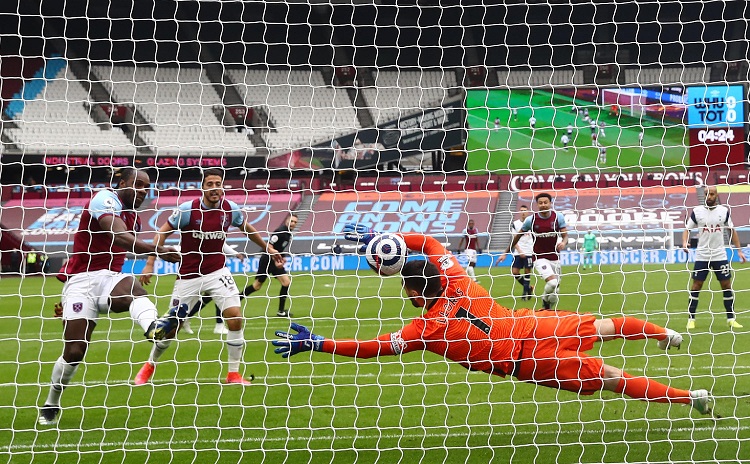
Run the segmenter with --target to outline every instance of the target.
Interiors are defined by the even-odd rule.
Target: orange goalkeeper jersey
[[[381,335],[377,339],[368,341],[344,340],[325,340],[322,351],[349,356],[364,358],[380,355],[396,355],[418,350],[428,350],[458,363],[471,370],[477,370],[504,376],[513,372],[514,361],[518,358],[522,340],[530,335],[535,323],[532,310],[524,309],[513,311],[496,303],[485,289],[476,283],[467,275],[454,256],[434,238],[417,234],[403,234],[407,246],[412,250],[424,253],[432,263],[436,265],[442,274],[443,293],[423,314],[397,332]]]

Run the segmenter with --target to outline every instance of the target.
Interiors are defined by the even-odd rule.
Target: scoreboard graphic
[[[713,86],[691,86],[686,89],[687,123],[689,131],[690,165],[694,168],[705,168],[716,167],[729,169],[745,164],[746,117],[745,90],[743,85],[717,85]]]

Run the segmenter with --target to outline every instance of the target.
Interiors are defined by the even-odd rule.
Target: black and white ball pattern
[[[390,276],[400,272],[406,262],[408,251],[405,241],[400,235],[388,233],[378,235],[369,242],[366,251],[366,259],[369,266],[376,272],[384,276]]]

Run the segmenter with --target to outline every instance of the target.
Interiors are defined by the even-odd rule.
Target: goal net
[[[748,13],[744,2],[418,2],[354,1],[235,2],[135,0],[127,3],[6,0],[0,7],[0,377],[0,460],[7,462],[199,462],[741,462],[750,456],[750,373],[750,318],[745,305],[750,280],[732,236],[725,238],[733,291],[724,287],[727,265],[711,272],[699,293],[692,280],[699,229],[685,230],[686,221],[715,185],[743,248],[750,242],[750,191],[747,187]],[[520,340],[504,355],[494,348],[480,366],[473,348],[459,356],[426,340],[458,319],[469,328],[454,343],[490,333],[507,346],[509,333],[497,334],[511,316],[493,319],[469,306],[422,323],[427,311],[405,293],[400,276],[381,277],[370,269],[358,243],[345,239],[346,225],[354,223],[382,232],[418,233],[436,239],[498,304],[509,311],[542,310],[554,291],[553,308],[608,319],[630,317],[682,333],[681,349],[665,350],[636,333],[592,346],[587,355],[607,364],[577,392],[555,387],[566,373],[557,369],[544,385],[522,381]],[[537,214],[539,193],[549,193],[554,211],[565,220],[567,244],[559,249],[560,275],[552,277],[501,257],[511,244],[510,226],[527,210]],[[110,297],[114,285],[80,287],[90,268],[107,259],[114,237],[103,232],[118,214],[124,224],[136,206],[139,222],[132,225],[142,251],[167,231],[165,246],[179,248],[182,264],[128,250],[121,272],[135,283],[125,292],[141,302],[124,304]],[[195,313],[169,345],[147,341],[137,315],[163,314],[187,300]],[[307,350],[285,359],[275,349],[294,322],[327,339],[372,341],[351,352],[306,337],[294,347]],[[716,413],[706,416],[685,397],[673,402],[677,391],[710,391]],[[258,237],[284,252],[284,268],[269,267]],[[54,307],[61,301],[68,322],[84,314],[97,324],[64,326]],[[212,168],[224,176],[218,204],[206,183]],[[128,166],[149,174],[145,194],[128,179]],[[674,390],[636,389],[644,377]],[[57,277],[70,258],[77,266],[64,284]],[[690,301],[698,300],[695,327],[687,331]],[[620,369],[629,375],[626,382],[600,381]],[[88,226],[103,242],[73,237]],[[409,345],[406,326],[422,328]],[[93,220],[91,203],[104,203]]]

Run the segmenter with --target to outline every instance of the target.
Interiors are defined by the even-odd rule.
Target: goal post
[[[748,8],[746,2],[560,2],[413,2],[313,0],[246,2],[135,0],[126,3],[2,0],[0,18],[0,461],[14,463],[91,462],[305,463],[670,462],[732,462],[750,459],[750,325],[748,264],[731,254],[731,292],[712,270],[698,297],[693,289],[693,255],[681,249],[686,215],[701,202],[695,188],[715,184],[745,247],[750,241],[750,191],[748,185]],[[137,167],[150,176],[144,197],[135,184],[110,197],[102,216],[109,219],[120,202],[139,239],[151,244],[165,225],[179,229],[166,240],[199,267],[217,260],[219,246],[191,251],[186,245],[226,239],[228,273],[209,283],[233,293],[195,303],[190,332],[181,329],[172,345],[150,343],[130,314],[140,303],[116,314],[104,289],[75,293],[96,305],[96,324],[79,367],[58,361],[63,353],[78,355],[83,343],[70,343],[54,306],[64,300],[77,315],[83,302],[67,300],[71,286],[57,272],[87,244],[73,237],[91,216],[86,210],[94,194],[117,190],[125,167]],[[555,290],[555,309],[605,319],[646,321],[623,340],[595,333],[559,357],[564,365],[579,347],[588,347],[582,385],[576,392],[555,388],[563,380],[554,373],[542,383],[520,381],[520,352],[531,352],[529,337],[503,351],[516,326],[485,351],[491,366],[478,368],[468,360],[446,360],[447,341],[433,335],[456,318],[481,337],[514,318],[542,312]],[[469,282],[474,299],[508,308],[508,317],[494,318],[448,302],[429,325],[423,322],[425,300],[405,291],[401,276],[382,277],[371,270],[359,244],[344,237],[351,222],[382,232],[422,233],[446,247],[440,266],[451,267],[453,254],[489,296]],[[566,219],[569,242],[560,253],[560,279],[499,260],[522,206],[536,214],[539,193],[550,193],[553,209]],[[180,264],[157,259],[150,282],[132,294],[152,301],[161,317],[174,306],[176,288],[191,287],[179,274]],[[368,340],[362,359],[325,352],[319,338],[302,336],[295,348],[317,348],[284,359],[273,343],[307,332],[330,340]],[[681,403],[665,401],[676,390],[712,392],[716,415],[702,415],[685,395]],[[213,168],[224,174],[219,212],[205,202],[204,173]],[[628,385],[643,385],[644,377],[671,388],[649,402],[630,399]],[[285,251],[283,268],[270,268],[252,230]],[[39,418],[63,377],[71,377],[61,395],[56,425]],[[145,273],[147,255],[128,252],[122,271],[136,282]],[[592,268],[583,267],[583,235],[593,230],[598,244]],[[681,349],[664,350],[661,326],[683,334]],[[241,294],[240,317],[215,308],[235,297]],[[687,331],[690,301],[698,299],[696,327]],[[283,228],[293,214],[299,220],[288,238]],[[135,379],[152,360],[155,368],[145,381]],[[726,325],[730,299],[739,326]],[[478,236],[477,262],[465,249]],[[208,289],[185,289],[194,298]],[[100,257],[110,250],[87,249]]]

